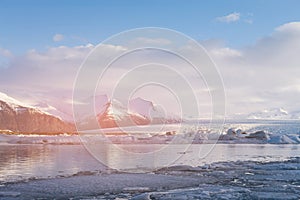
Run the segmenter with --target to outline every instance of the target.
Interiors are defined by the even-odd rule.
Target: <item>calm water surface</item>
[[[103,171],[107,168],[97,160],[81,145],[19,145],[21,144],[11,145],[0,145],[0,183],[24,180],[32,178],[46,178],[72,175],[84,171]],[[253,160],[258,161],[278,161],[293,157],[300,156],[300,145],[281,145],[259,144],[219,144],[215,145],[211,152],[207,156],[206,154],[212,146],[204,144],[194,144],[187,151],[183,152],[180,145],[173,145],[170,154],[163,155],[157,159],[145,160],[142,158],[140,162],[145,166],[154,167],[159,167],[164,158],[168,158],[176,154],[180,156],[173,165],[183,164],[197,166],[219,161]],[[109,162],[121,169],[130,164],[130,158],[126,158],[118,155],[118,153],[105,148],[103,150],[109,159]],[[140,149],[160,148],[160,145],[151,145],[128,145],[123,148]]]

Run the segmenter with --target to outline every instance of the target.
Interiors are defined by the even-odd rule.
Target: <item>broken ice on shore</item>
[[[209,124],[191,123],[160,125],[129,127],[113,128],[98,130],[81,131],[79,135],[69,135],[65,134],[61,135],[53,135],[49,136],[45,135],[26,135],[22,134],[16,135],[0,134],[0,143],[23,144],[79,144],[86,141],[93,142],[97,142],[101,143],[106,142],[125,144],[141,144],[145,143],[156,144],[165,144],[169,143],[180,144],[192,143],[196,144],[207,143],[248,143],[253,144],[257,143],[266,144],[300,144],[300,123],[296,121],[247,121],[245,122],[230,122],[225,124],[223,130],[217,130],[210,127]]]

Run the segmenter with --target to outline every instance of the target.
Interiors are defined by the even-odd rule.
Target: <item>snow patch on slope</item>
[[[30,108],[30,112],[32,112],[44,114],[56,117],[57,118],[61,119],[61,117],[56,115],[49,112],[48,111],[52,109],[55,110],[55,108],[48,105],[48,108],[43,109],[42,107],[38,106],[32,106],[19,101],[1,92],[0,93],[0,101],[4,102],[5,103],[12,109],[17,113],[20,113],[18,114],[28,111]],[[0,111],[4,110],[3,109],[0,105]]]
[[[15,109],[19,107],[24,107],[33,108],[33,107],[23,103],[5,94],[1,92],[0,93],[0,101],[2,101],[8,104],[11,108]]]
[[[73,121],[73,117],[72,113],[70,114],[64,111],[62,111],[53,106],[52,106],[47,103],[39,103],[34,106],[34,107],[46,114],[54,116],[62,120],[69,121],[67,122],[71,122]]]

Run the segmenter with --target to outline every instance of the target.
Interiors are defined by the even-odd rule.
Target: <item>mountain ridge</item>
[[[62,133],[67,133],[65,132],[71,133],[75,131],[74,125],[70,123],[65,122],[59,118],[50,114],[33,107],[25,104],[3,93],[0,93],[0,130],[9,130],[14,132],[27,133],[51,134]]]
[[[133,99],[128,102],[128,106],[124,106],[122,103],[115,99],[107,99],[106,105],[105,103],[98,114],[95,116],[88,116],[83,120],[79,122],[80,127],[84,129],[92,129],[103,128],[108,128],[130,126],[134,126],[155,124],[164,123],[177,123],[181,122],[181,119],[175,118],[166,117],[164,113],[160,110],[156,108],[153,102],[144,99],[140,98]],[[134,105],[137,103],[135,99],[138,99],[138,105]]]
[[[97,96],[88,98],[80,104],[78,108],[80,117],[77,121],[76,125],[85,130],[89,129],[108,128],[130,126],[148,125],[152,124],[177,123],[182,121],[177,117],[166,116],[163,109],[156,105],[152,102],[141,98],[135,98],[130,100],[126,107],[122,103],[115,99],[110,99],[105,95],[99,95]],[[74,133],[76,129],[75,124],[71,122],[76,120],[70,118],[71,114],[63,111],[52,106],[46,102],[40,102],[34,106],[25,104],[3,93],[0,93],[0,130],[9,130],[14,132],[29,133],[46,133],[44,134],[70,132]],[[95,103],[96,105],[91,105]],[[93,113],[95,108],[95,113]]]
[[[281,108],[273,108],[265,109],[261,111],[255,112],[248,114],[247,118],[250,119],[268,119],[281,120],[294,119],[298,119],[300,118],[300,114],[297,118],[297,112],[291,112],[291,113],[286,110],[285,109],[280,107]],[[299,115],[300,113],[300,112],[298,113]]]

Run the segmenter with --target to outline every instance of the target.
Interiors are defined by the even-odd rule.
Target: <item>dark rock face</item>
[[[75,129],[73,124],[67,123],[56,117],[42,112],[34,108],[24,107],[20,106],[12,108],[4,101],[0,101],[0,130],[10,130],[15,132],[28,133],[42,133],[46,134],[63,133],[67,132],[69,133],[74,132]]]

